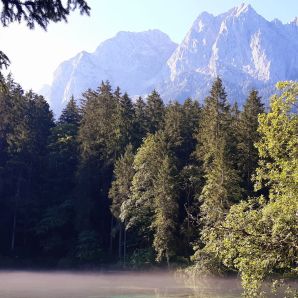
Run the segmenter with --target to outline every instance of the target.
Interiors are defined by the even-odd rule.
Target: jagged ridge
[[[77,98],[85,90],[89,88],[96,88],[102,80],[110,80],[113,86],[118,85],[132,96],[146,94],[156,87],[166,101],[177,99],[181,101],[190,96],[202,100],[208,93],[212,82],[216,76],[222,76],[231,101],[237,101],[241,105],[250,89],[257,88],[266,102],[274,89],[274,85],[279,80],[298,80],[298,17],[286,25],[276,19],[270,22],[258,14],[250,5],[243,4],[217,16],[204,12],[198,17],[180,45],[173,43],[167,35],[158,30],[152,30],[138,33],[126,32],[119,32],[115,37],[104,42],[92,53],[83,52],[68,61],[62,63],[57,70],[49,94],[49,98],[54,111],[58,114],[72,94]]]

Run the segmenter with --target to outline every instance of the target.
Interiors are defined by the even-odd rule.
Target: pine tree
[[[198,264],[203,267],[206,266],[205,270],[217,270],[217,262],[213,248],[216,248],[218,237],[218,229],[225,217],[231,205],[236,202],[240,197],[239,177],[237,172],[233,165],[233,146],[231,131],[231,113],[227,98],[221,79],[217,78],[212,86],[210,94],[206,99],[202,114],[202,119],[197,137],[199,144],[197,148],[197,156],[202,160],[205,182],[200,196],[201,208],[200,206],[202,231],[201,232],[201,240],[204,246],[203,249],[198,249],[195,254]],[[202,261],[205,254],[210,255],[207,259],[207,263]]]
[[[130,200],[132,196],[132,192],[131,189],[133,177],[135,173],[133,166],[134,157],[133,148],[130,143],[126,148],[125,152],[115,163],[114,172],[114,179],[111,185],[109,192],[109,197],[112,201],[110,209],[113,215],[118,221],[117,229],[119,237],[118,247],[118,251],[119,259],[123,258],[123,262],[125,265],[126,249],[126,244],[127,236],[126,238],[125,220],[122,224],[121,220],[120,215],[124,206],[128,200]]]
[[[174,183],[175,167],[173,162],[168,154],[167,147],[163,133],[160,132],[154,135],[150,135],[145,139],[143,144],[139,149],[134,160],[134,165],[135,173],[132,180],[132,188],[131,186],[132,196],[122,206],[120,217],[125,222],[128,229],[137,228],[143,239],[143,245],[153,245],[157,254],[157,261],[161,261],[165,257],[169,263],[169,258],[174,254],[176,242],[174,236],[177,230],[178,201]]]
[[[72,96],[67,104],[66,108],[63,110],[59,118],[59,123],[62,124],[69,124],[71,125],[78,126],[80,122],[81,118],[80,111],[79,113],[79,108],[73,96]]]
[[[113,181],[109,192],[109,196],[112,201],[111,207],[111,211],[114,216],[118,219],[120,218],[121,208],[124,202],[130,199],[132,195],[131,194],[131,186],[133,177],[135,172],[133,166],[134,156],[133,152],[133,148],[130,143],[126,148],[124,155],[119,158],[115,163],[114,172],[114,181]]]
[[[184,116],[186,128],[184,131],[184,140],[185,138],[184,144],[185,150],[187,154],[191,154],[195,149],[197,142],[195,135],[197,132],[199,125],[201,117],[201,108],[198,102],[199,101],[194,101],[190,98],[187,98],[184,102],[182,107]]]
[[[76,223],[78,235],[91,234],[96,234],[105,247],[108,247],[110,232],[110,222],[111,218],[109,208],[108,190],[112,179],[113,164],[120,151],[119,136],[119,127],[116,125],[117,121],[117,107],[118,103],[112,93],[112,89],[109,82],[102,82],[97,91],[89,90],[83,95],[84,99],[82,103],[82,117],[78,134],[78,138],[80,153],[78,170],[76,195],[77,199],[75,208],[76,212]],[[77,245],[80,247],[79,241]]]
[[[122,207],[120,217],[123,222],[125,221],[127,229],[133,228],[137,227],[138,231],[143,237],[143,241],[148,245],[148,241],[151,245],[152,237],[152,229],[151,224],[154,211],[154,182],[157,176],[160,163],[160,159],[157,140],[156,142],[157,136],[149,135],[144,141],[142,145],[138,150],[135,156],[133,165],[135,172],[132,182],[132,188],[131,186],[132,195],[130,199],[125,201]]]
[[[147,102],[145,112],[146,110],[147,120],[147,124],[146,122],[147,130],[150,133],[154,133],[163,127],[164,118],[165,110],[164,104],[159,94],[156,90],[152,90],[154,91],[147,97]]]
[[[135,119],[134,109],[132,101],[126,92],[124,95],[119,97],[118,98],[118,118],[119,134],[120,150],[121,154],[123,152],[125,147],[130,143],[134,143],[134,117]]]
[[[246,103],[245,103],[243,112],[240,115],[239,127],[238,134],[239,139],[238,148],[238,167],[241,172],[242,184],[245,190],[247,195],[250,196],[253,194],[253,187],[252,176],[255,172],[257,165],[259,157],[257,149],[255,146],[255,144],[258,140],[260,136],[258,130],[259,123],[258,118],[260,114],[264,113],[264,107],[261,101],[261,97],[258,96],[258,92],[256,90],[252,90],[250,93]]]
[[[173,153],[181,164],[180,163],[180,167],[185,165],[191,153],[195,150],[196,140],[194,136],[196,130],[199,123],[200,112],[200,108],[197,102],[193,102],[191,99],[187,99],[183,105],[179,104],[178,102],[170,103],[167,107],[165,115],[164,126],[163,130],[167,141],[168,147]]]
[[[148,120],[147,119],[146,108],[146,104],[143,100],[142,97],[139,97],[134,104],[135,117],[134,124],[134,130],[135,146],[138,148],[141,144],[143,140],[148,132],[146,123],[147,125]]]
[[[197,102],[193,102],[191,99],[187,99],[183,105],[176,102],[170,103],[167,107],[165,117],[165,122],[163,131],[167,145],[167,149],[175,159],[175,166],[177,169],[175,188],[176,194],[179,199],[178,201],[179,205],[178,215],[176,219],[180,230],[179,233],[180,240],[176,249],[182,253],[192,253],[192,249],[190,247],[190,241],[194,240],[194,236],[197,236],[196,230],[197,226],[191,218],[196,216],[197,203],[195,197],[201,188],[201,182],[199,177],[202,173],[200,165],[197,161],[192,158],[192,153],[196,146],[195,132],[199,123],[200,112],[200,108]]]
[[[48,141],[48,163],[46,169],[46,178],[47,182],[45,187],[47,199],[47,207],[42,211],[42,215],[40,221],[36,230],[42,244],[44,254],[54,256],[59,259],[69,253],[72,249],[72,243],[74,240],[74,213],[75,199],[76,177],[79,159],[79,149],[77,137],[81,117],[73,96],[63,111],[55,127],[51,128],[51,134]]]
[[[13,81],[11,77],[8,77],[5,88],[1,91],[0,100],[0,111],[2,115],[0,122],[1,132],[1,169],[4,187],[2,188],[0,196],[4,207],[3,213],[4,223],[7,227],[7,237],[4,241],[4,249],[14,254],[16,250],[21,248],[21,255],[28,249],[32,248],[32,253],[38,253],[38,248],[31,245],[36,241],[35,229],[40,215],[36,210],[41,210],[45,207],[45,202],[43,198],[46,159],[47,155],[47,139],[50,133],[50,130],[53,125],[53,116],[46,101],[42,97],[30,92],[25,94],[21,87]]]
[[[166,155],[163,159],[161,164],[154,184],[155,200],[155,212],[152,224],[154,231],[153,247],[157,253],[156,261],[161,261],[165,258],[169,267],[170,257],[175,255],[177,247],[177,240],[175,237],[177,229],[178,211],[178,200],[175,182],[175,169],[174,164],[170,157]]]

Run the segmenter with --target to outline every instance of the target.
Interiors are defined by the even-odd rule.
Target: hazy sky
[[[277,18],[286,23],[298,16],[298,0],[253,0],[249,1],[233,0],[87,0],[91,8],[91,17],[81,16],[76,12],[70,17],[68,23],[51,24],[46,32],[39,28],[31,31],[23,25],[13,24],[6,28],[0,28],[0,49],[8,55],[12,62],[9,69],[13,74],[14,78],[26,89],[32,88],[36,91],[45,83],[50,83],[54,71],[61,62],[70,58],[82,50],[93,52],[101,41],[112,37],[119,31],[141,31],[151,29],[159,29],[168,34],[174,42],[180,43],[193,22],[202,11],[207,11],[216,15],[242,3],[250,3],[257,12],[269,20]]]

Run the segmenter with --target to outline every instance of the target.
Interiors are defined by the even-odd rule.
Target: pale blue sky
[[[119,31],[141,31],[151,29],[159,29],[168,34],[174,42],[180,43],[193,22],[201,12],[207,11],[216,15],[244,2],[252,5],[257,12],[269,20],[277,18],[286,24],[298,15],[298,0],[252,0],[248,1],[234,0],[89,0],[91,11],[91,17],[81,16],[77,13],[71,16],[68,23],[51,24],[46,32],[38,28],[31,31],[23,25],[13,24],[7,28],[0,28],[0,47],[10,58],[12,62],[10,69],[16,80],[26,89],[32,88],[37,91],[44,83],[50,83],[54,71],[60,62],[70,58],[82,50],[93,52],[100,42],[115,35]]]

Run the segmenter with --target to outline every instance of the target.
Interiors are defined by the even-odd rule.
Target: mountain
[[[113,38],[102,43],[94,53],[83,52],[68,61],[62,63],[58,68],[54,76],[54,80],[49,93],[49,98],[53,109],[58,113],[72,94],[77,98],[85,90],[89,88],[96,88],[102,80],[109,80],[114,87],[119,86],[133,96],[146,94],[155,88],[160,92],[165,101],[176,99],[180,101],[190,97],[202,100],[208,93],[215,77],[220,76],[223,80],[231,102],[236,101],[241,105],[246,97],[250,89],[254,88],[258,89],[266,102],[274,90],[274,86],[278,80],[298,80],[298,17],[286,25],[276,19],[270,22],[257,13],[250,5],[243,4],[217,16],[204,12],[197,18],[183,40],[178,46],[170,40],[167,35],[157,30],[153,30],[139,33],[125,32],[120,32]]]
[[[166,34],[158,30],[151,30],[137,33],[129,32],[120,32],[113,38],[107,40],[100,44],[94,53],[81,52],[71,59],[60,64],[54,75],[54,79],[47,97],[56,115],[58,115],[69,99],[73,94],[75,98],[81,97],[81,93],[90,88],[95,89],[99,86],[101,81],[109,80],[114,87],[120,86],[122,90],[127,92],[132,95],[142,94],[150,92],[157,84],[160,80],[160,73],[169,58],[177,46]]]
[[[182,100],[189,96],[202,99],[208,94],[212,82],[216,76],[220,76],[223,80],[231,101],[237,101],[241,105],[251,88],[258,89],[266,101],[272,92],[277,81],[284,80],[298,80],[298,18],[289,24],[283,25],[280,21],[276,20],[269,22],[257,13],[250,5],[243,4],[221,15],[215,16],[205,12],[198,17],[184,39],[167,62],[168,79],[160,85],[159,89],[165,98],[174,98]]]

